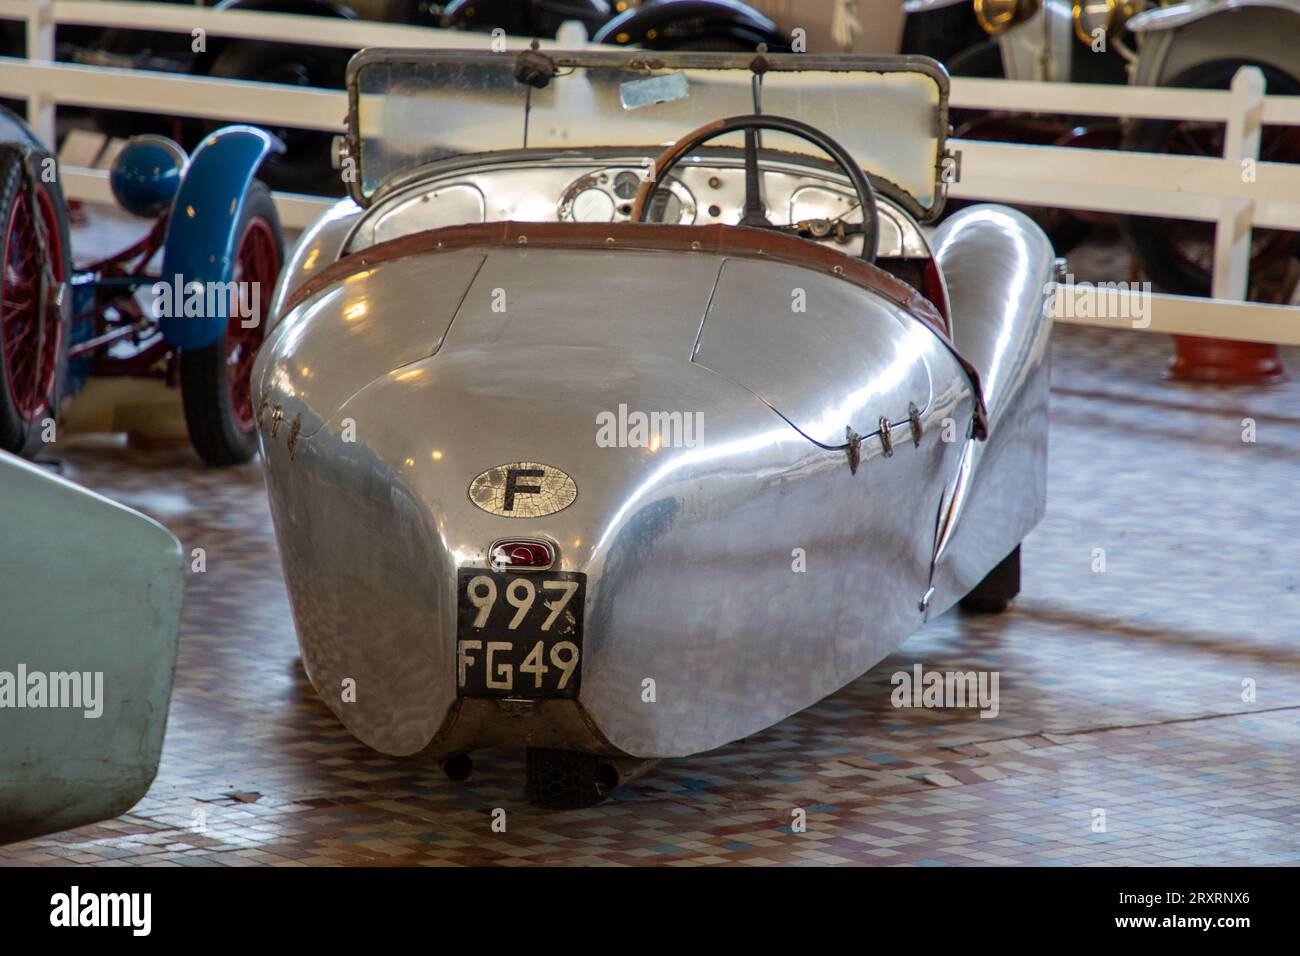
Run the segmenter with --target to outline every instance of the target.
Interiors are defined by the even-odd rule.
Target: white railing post
[[[578,50],[586,48],[589,44],[589,38],[585,24],[581,21],[575,20],[566,20],[561,23],[556,34],[556,42],[561,49]]]
[[[1247,299],[1254,201],[1242,195],[1223,199],[1216,229],[1212,293],[1215,298],[1241,301]],[[1258,162],[1266,81],[1261,70],[1254,66],[1240,68],[1233,77],[1224,142],[1224,159],[1236,164],[1244,186],[1254,182],[1254,165]]]
[[[53,14],[53,0],[30,0],[26,29],[27,59],[53,62],[55,58],[55,24]],[[32,90],[27,97],[27,120],[41,140],[53,146],[55,142],[55,98],[44,90]]]

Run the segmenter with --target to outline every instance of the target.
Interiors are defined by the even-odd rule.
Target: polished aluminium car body
[[[302,236],[274,295],[276,321],[254,370],[268,489],[304,662],[316,690],[356,736],[382,752],[448,757],[504,743],[641,759],[697,754],[757,731],[809,705],[862,674],[926,621],[961,599],[1015,549],[1044,513],[1047,436],[1047,297],[1056,261],[1043,232],[1015,210],[981,205],[949,218],[927,242],[917,223],[941,209],[947,76],[931,60],[891,57],[553,54],[555,92],[513,90],[509,65],[473,53],[364,51],[351,65],[349,159],[362,159],[354,191]],[[851,148],[878,188],[879,263],[925,288],[927,295],[833,246],[736,225],[744,170],[734,149],[698,150],[664,184],[660,224],[628,223],[619,183],[695,122],[754,101],[776,114],[805,83],[826,95],[802,103],[810,115],[843,118],[830,133]],[[580,685],[576,698],[531,700],[526,690],[489,699],[459,692],[458,611],[465,611],[461,572],[494,567],[493,543],[524,538],[549,544],[558,570],[586,576]],[[846,177],[808,153],[764,150],[762,169],[773,217],[863,218],[846,200]],[[524,519],[477,505],[473,483],[506,463],[539,463],[573,483],[567,506]],[[603,447],[595,439],[599,417],[621,407],[703,414],[703,438],[692,447]],[[408,105],[373,107],[389,125],[367,132],[367,70],[391,70]],[[639,81],[677,78],[708,94],[628,108]],[[397,140],[409,129],[436,129],[443,142],[431,163]],[[464,88],[411,96],[419,70],[467,80]],[[494,136],[517,136],[524,101],[533,108],[527,148],[499,149]],[[445,148],[471,126],[483,147]],[[440,116],[435,125],[400,112],[412,104]],[[509,123],[483,121],[500,102],[510,101]],[[602,90],[624,101],[611,112],[589,98]],[[576,208],[594,212],[599,221],[566,221]],[[849,103],[874,122],[848,124]],[[587,107],[566,114],[565,95]]]

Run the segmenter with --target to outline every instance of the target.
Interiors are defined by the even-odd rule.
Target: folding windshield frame
[[[898,198],[908,213],[924,223],[938,218],[946,201],[945,157],[948,132],[949,77],[942,65],[929,57],[910,55],[874,55],[671,52],[596,49],[579,51],[526,50],[497,53],[459,49],[370,48],[362,50],[351,58],[346,75],[348,110],[346,138],[349,157],[358,164],[357,173],[347,184],[350,196],[364,209],[384,193],[387,182],[426,163],[384,177],[369,196],[364,192],[361,172],[362,148],[360,132],[358,77],[365,68],[376,64],[412,65],[433,64],[474,67],[500,67],[505,56],[517,62],[521,56],[544,56],[554,64],[557,75],[571,69],[646,70],[747,70],[756,75],[787,72],[906,73],[925,75],[935,83],[939,95],[929,129],[935,142],[934,201],[928,208],[903,188]],[[493,151],[467,152],[447,159],[465,160],[476,155],[490,155]],[[655,154],[663,147],[646,143],[647,156]]]

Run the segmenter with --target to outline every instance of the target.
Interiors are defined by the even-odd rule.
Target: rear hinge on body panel
[[[845,448],[851,472],[851,474],[856,474],[860,463],[860,449],[862,437],[851,428],[846,426],[846,443]]]
[[[909,403],[909,418],[914,446],[919,447],[921,443],[923,432],[920,409],[913,403]]]
[[[290,460],[294,459],[302,426],[302,413],[298,412],[291,424],[286,446]]]
[[[879,438],[882,454],[886,459],[893,456],[895,448],[893,429],[902,426],[905,422],[892,423],[887,416],[881,416],[878,421],[878,428],[874,435]],[[861,461],[861,446],[863,439],[872,436],[859,434],[850,426],[846,426],[846,441],[843,448],[846,452],[851,473],[856,474]],[[922,411],[913,403],[909,402],[908,417],[905,421],[909,426],[915,448],[920,446],[923,433],[921,418]]]

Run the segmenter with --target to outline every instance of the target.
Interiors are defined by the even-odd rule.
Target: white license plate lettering
[[[575,697],[580,683],[585,575],[574,572],[553,572],[541,575],[466,569],[458,575],[458,617],[456,659],[458,694],[467,697]]]
[[[559,590],[563,593],[557,601],[548,601],[545,605],[551,612],[541,626],[541,631],[549,631],[556,619],[562,612],[578,589],[578,581],[548,581],[543,583],[543,589],[552,590]]]

